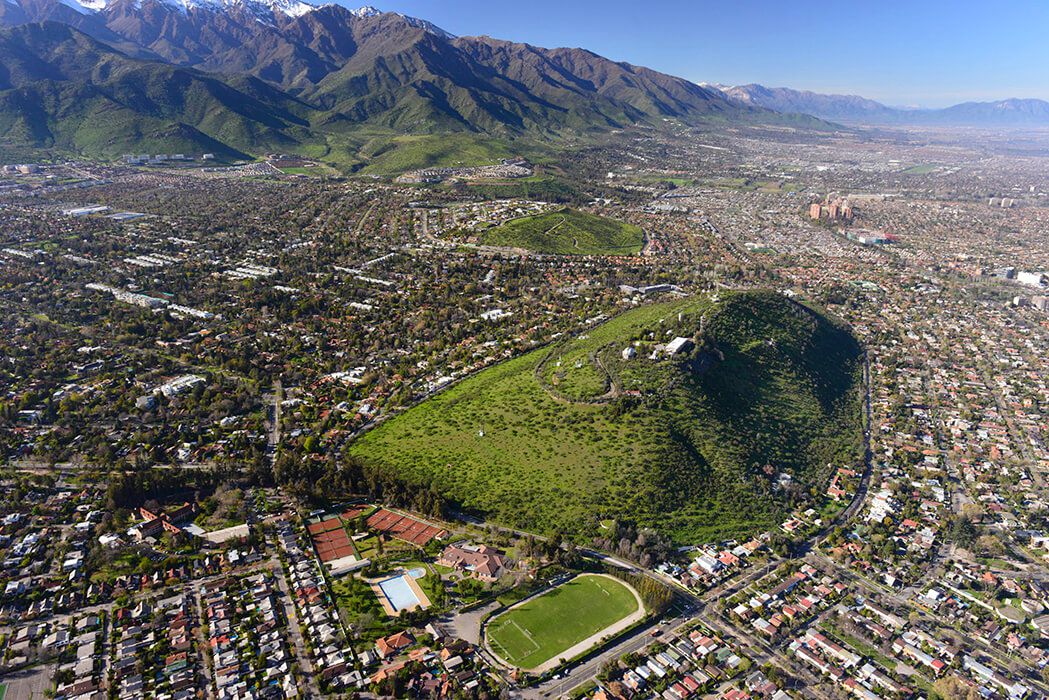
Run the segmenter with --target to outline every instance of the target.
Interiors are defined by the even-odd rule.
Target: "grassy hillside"
[[[514,155],[507,142],[470,133],[438,135],[401,135],[383,139],[374,139],[361,149],[361,156],[368,160],[362,172],[374,174],[395,174],[423,168],[489,165]]]
[[[286,94],[254,78],[237,77],[226,80],[196,71],[149,61],[134,60],[63,24],[31,24],[0,32],[0,136],[6,144],[23,144],[112,157],[131,151],[199,153],[206,150],[230,158],[265,149],[295,148],[308,136],[306,115],[309,109]]]
[[[639,307],[579,337],[549,346],[485,371],[374,429],[351,446],[351,453],[396,472],[410,482],[432,485],[451,498],[504,524],[545,533],[592,534],[601,518],[617,518],[654,526],[682,541],[740,533],[774,525],[788,506],[788,493],[771,485],[778,472],[791,473],[800,489],[821,485],[829,474],[829,464],[853,463],[860,453],[859,348],[850,334],[807,309],[771,292],[723,293],[721,299],[692,298]],[[692,352],[672,358],[648,359],[659,344],[679,335],[700,341]],[[622,349],[637,341],[638,358],[623,360]]]
[[[559,254],[632,255],[639,253],[643,244],[643,232],[639,227],[567,208],[555,212],[513,220],[484,232],[479,236],[480,242],[487,245],[516,247],[542,253]]]

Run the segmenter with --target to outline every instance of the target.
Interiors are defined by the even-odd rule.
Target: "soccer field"
[[[506,662],[525,670],[535,669],[574,646],[638,611],[640,606],[632,590],[623,583],[610,577],[588,574],[584,574],[492,619],[487,628],[486,636],[489,646]]]

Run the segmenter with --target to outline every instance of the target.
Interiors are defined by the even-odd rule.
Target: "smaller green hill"
[[[508,142],[471,133],[438,135],[396,135],[378,136],[365,143],[360,152],[368,161],[362,172],[367,174],[392,175],[418,169],[448,167],[489,165],[505,158],[510,158],[515,155]]]
[[[635,255],[640,252],[644,242],[643,230],[637,226],[566,208],[555,212],[516,219],[482,232],[478,239],[484,245],[515,247],[540,253],[570,255]]]

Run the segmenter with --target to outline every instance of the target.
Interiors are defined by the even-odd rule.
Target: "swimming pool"
[[[378,585],[395,612],[418,606],[421,602],[412,588],[404,575],[399,575],[379,582]]]

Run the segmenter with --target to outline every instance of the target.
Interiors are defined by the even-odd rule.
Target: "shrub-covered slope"
[[[770,292],[721,293],[721,299],[689,298],[634,309],[579,337],[547,347],[489,369],[432,398],[364,435],[350,451],[413,483],[431,485],[446,496],[503,524],[546,533],[593,534],[600,519],[613,518],[654,526],[681,541],[737,533],[773,525],[794,500],[805,500],[811,488],[822,489],[832,464],[854,463],[860,456],[860,348],[848,332],[809,309]],[[694,339],[694,348],[670,358],[660,347],[676,336]],[[634,346],[638,356],[625,360],[625,348]]]

